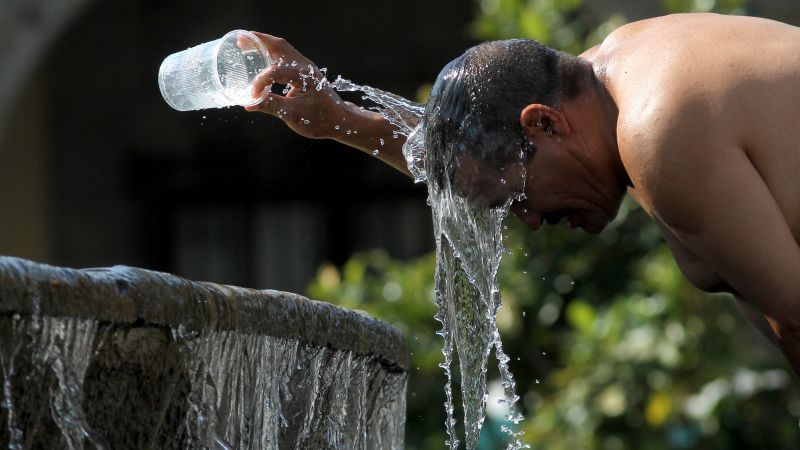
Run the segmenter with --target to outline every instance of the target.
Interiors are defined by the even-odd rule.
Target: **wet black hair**
[[[437,78],[428,101],[424,118],[428,177],[446,176],[452,180],[454,169],[453,159],[465,154],[476,158],[494,169],[498,169],[512,162],[532,157],[536,149],[534,144],[525,134],[520,124],[520,113],[529,104],[538,103],[557,108],[562,98],[572,98],[580,92],[581,85],[580,78],[585,71],[579,58],[547,47],[533,40],[523,39],[486,42],[471,48],[445,66]]]

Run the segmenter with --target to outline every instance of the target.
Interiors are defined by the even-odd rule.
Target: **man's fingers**
[[[309,86],[315,86],[319,81],[311,75],[313,70],[308,67],[301,67],[300,65],[282,64],[273,64],[259,74],[253,82],[252,91],[251,93],[253,97],[259,97],[263,91],[274,83],[288,85],[292,88],[309,88]]]
[[[273,83],[274,79],[269,73],[271,69],[268,68],[257,75],[252,84],[251,95],[253,98],[257,98],[261,96],[264,90],[269,88]]]
[[[237,47],[244,52],[248,51],[252,51],[257,49],[256,43],[251,39],[241,34],[237,36]]]
[[[270,92],[262,102],[256,105],[245,107],[248,112],[258,111],[280,117],[288,113],[287,99],[284,97]]]
[[[251,95],[254,99],[260,97],[265,89],[269,89],[273,83],[284,84],[291,84],[291,79],[284,74],[276,74],[275,71],[276,66],[271,66],[257,75],[252,84]]]
[[[282,84],[290,84],[294,86],[301,86],[304,78],[308,77],[309,69],[296,64],[295,65],[284,63],[279,64],[273,64],[265,71],[270,78],[276,82]]]
[[[250,31],[255,35],[260,38],[265,45],[269,47],[277,48],[281,47],[287,43],[285,39],[264,33],[255,31]]]
[[[267,34],[258,32],[251,32],[254,34],[260,39],[267,49],[270,55],[273,60],[291,60],[304,59],[300,53],[290,44],[285,39]]]

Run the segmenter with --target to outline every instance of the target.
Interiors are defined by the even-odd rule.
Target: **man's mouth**
[[[541,215],[540,225],[546,221],[549,225],[554,225],[559,223],[564,217],[569,217],[569,211],[565,209],[561,210],[557,210],[545,213]]]

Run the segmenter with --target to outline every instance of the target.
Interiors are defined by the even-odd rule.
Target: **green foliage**
[[[665,12],[670,13],[693,12],[722,12],[730,14],[744,14],[743,6],[745,2],[741,0],[663,0],[663,7]]]
[[[625,22],[622,16],[614,14],[599,23],[589,23],[581,12],[583,0],[477,0],[479,10],[472,27],[473,34],[480,39],[503,39],[525,37],[537,40],[548,46],[576,54],[601,41],[606,34]]]
[[[503,306],[498,313],[498,322],[527,418],[523,423],[526,439],[535,448],[549,450],[783,449],[800,448],[800,389],[780,354],[743,319],[730,296],[703,294],[689,285],[678,270],[655,225],[634,203],[625,201],[617,219],[597,237],[559,227],[546,227],[535,234],[514,218],[507,219],[505,245],[511,252],[505,256],[499,273]],[[342,269],[324,265],[309,291],[311,297],[334,301],[346,307],[363,310],[404,330],[412,356],[408,404],[407,449],[439,449],[444,447],[444,377],[440,370],[442,340],[434,334],[440,327],[433,319],[433,254],[412,262],[395,262],[379,251],[355,255]],[[481,39],[532,37],[554,47],[576,53],[596,44],[627,19],[613,12],[606,17],[591,17],[584,12],[583,0],[478,0],[473,32]],[[742,0],[664,0],[662,4],[666,12],[691,11],[741,12]],[[488,415],[482,438],[482,449],[502,448],[502,437],[498,431],[502,418]]]
[[[472,32],[478,39],[504,39],[525,37],[537,40],[546,45],[564,51],[577,54],[601,42],[603,38],[616,28],[628,22],[624,15],[618,12],[613,12],[604,17],[597,17],[587,12],[583,0],[476,0],[476,17],[472,25]],[[664,13],[693,12],[716,12],[732,14],[744,14],[744,0],[661,0]]]

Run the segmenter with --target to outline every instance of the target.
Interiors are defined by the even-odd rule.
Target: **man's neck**
[[[630,187],[631,182],[621,161],[617,139],[617,124],[619,113],[616,103],[606,86],[602,71],[598,71],[596,65],[584,58],[584,62],[592,68],[590,75],[584,80],[585,84],[581,93],[576,100],[575,111],[583,117],[575,125],[579,127],[591,127],[584,130],[585,134],[589,135],[594,148],[603,154],[599,160],[611,165],[610,169],[614,172],[620,183]]]
[[[617,137],[617,127],[619,116],[619,111],[616,102],[607,88],[604,79],[597,77],[595,72],[591,89],[599,115],[605,145],[604,148],[608,149],[611,158],[614,162],[620,180],[627,186],[632,186],[631,181],[622,163],[620,155]]]

